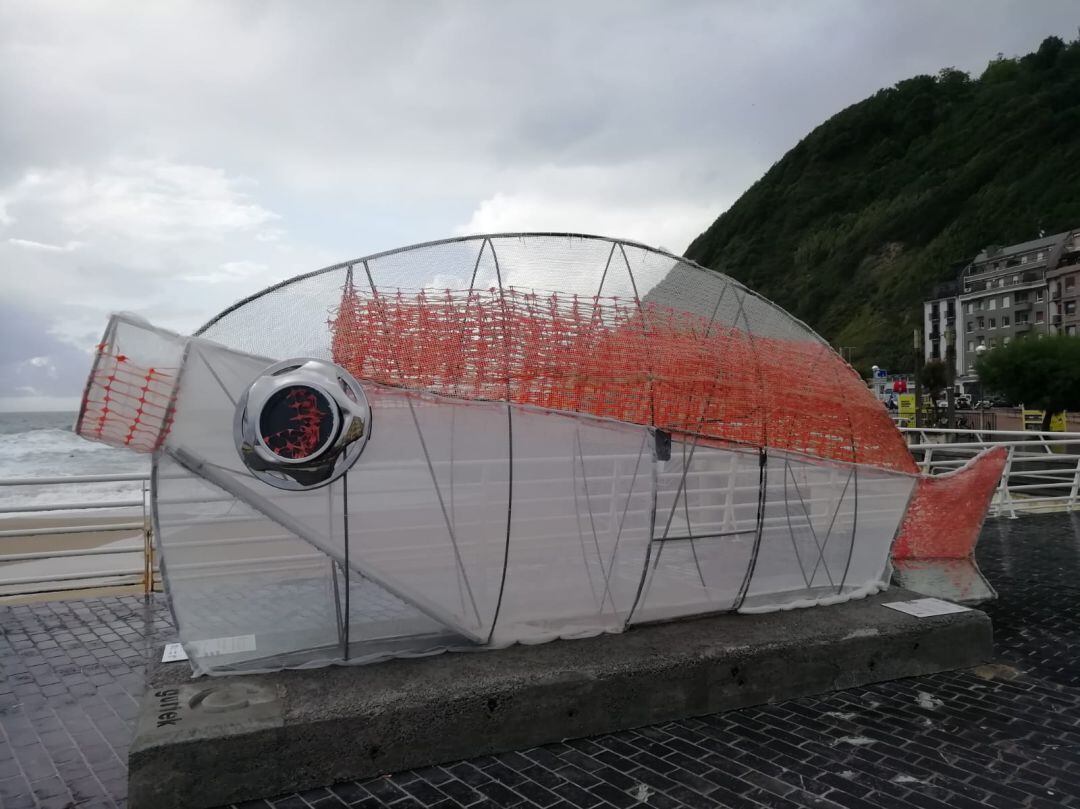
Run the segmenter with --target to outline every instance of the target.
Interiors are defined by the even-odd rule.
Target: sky
[[[132,311],[159,325],[188,334],[232,302],[292,275],[390,248],[454,235],[525,230],[573,231],[629,238],[679,253],[809,130],[841,109],[909,76],[955,67],[978,75],[992,57],[1029,53],[1049,34],[1076,39],[1080,8],[1074,0],[845,0],[506,2],[122,2],[7,0],[0,5],[0,410],[74,409],[110,311]]]

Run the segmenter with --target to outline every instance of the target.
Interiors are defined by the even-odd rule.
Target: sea
[[[143,484],[136,482],[84,483],[54,485],[4,486],[3,481],[11,478],[138,474],[150,476],[150,456],[85,440],[74,433],[75,412],[0,412],[0,513],[6,507],[25,505],[42,506],[57,503],[118,501],[139,498]]]

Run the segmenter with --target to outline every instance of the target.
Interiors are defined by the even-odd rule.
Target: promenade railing
[[[909,448],[924,474],[939,475],[958,469],[982,451],[990,447],[1003,446],[1008,449],[1008,457],[1002,478],[990,508],[990,514],[1015,517],[1019,514],[1076,509],[1080,503],[1080,433],[931,428],[900,428],[908,440]]]
[[[148,475],[141,474],[100,475],[0,478],[0,599],[109,588],[138,588],[146,595],[161,586],[154,551]],[[100,499],[89,499],[99,485],[130,484],[131,494],[104,496]],[[26,499],[11,496],[26,491]]]
[[[10,597],[31,597],[75,591],[122,587],[148,594],[162,586],[154,549],[149,480],[144,474],[0,478],[0,600]],[[935,476],[959,469],[987,447],[1004,446],[1009,450],[1005,470],[990,508],[990,514],[1014,517],[1022,513],[1080,508],[1080,433],[920,428],[901,428],[921,472]],[[131,495],[87,499],[86,493],[96,484],[131,484]],[[16,498],[9,495],[21,488],[36,493],[34,498]],[[252,538],[226,538],[222,541],[251,542]],[[64,492],[81,492],[65,499]]]

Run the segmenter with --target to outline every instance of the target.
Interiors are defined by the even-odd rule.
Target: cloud
[[[648,231],[656,245],[678,252],[715,218],[715,207],[703,204],[697,205],[672,201],[651,206],[596,207],[584,201],[555,196],[524,193],[509,195],[497,193],[492,198],[482,201],[467,223],[457,229],[460,234],[515,232],[531,230],[586,233],[636,239],[641,232]]]
[[[23,363],[24,368],[41,370],[49,379],[56,380],[59,376],[58,371],[51,357],[45,356],[35,356],[30,358]],[[35,395],[37,394],[35,389]]]
[[[245,189],[254,183],[229,176],[220,168],[174,163],[161,159],[128,160],[116,159],[93,169],[82,168],[32,169],[3,193],[6,208],[38,215],[46,214],[54,227],[76,234],[91,233],[109,238],[145,242],[177,242],[219,240],[229,233],[255,231],[279,217],[253,200]],[[26,239],[12,238],[8,241],[23,247],[61,251],[74,249],[71,241],[66,248]]]
[[[577,232],[619,237],[637,241],[644,239],[678,253],[715,218],[717,211],[725,208],[734,200],[712,193],[697,201],[681,193],[675,168],[661,161],[640,161],[631,166],[540,167],[523,172],[510,173],[502,179],[514,192],[498,191],[480,202],[465,223],[455,230],[459,235],[536,230],[560,232]],[[642,199],[642,189],[648,189],[647,198]]]
[[[232,281],[238,281],[265,274],[268,268],[266,264],[250,261],[232,261],[221,264],[216,271],[202,274],[191,274],[182,276],[182,280],[194,283],[202,283],[217,284]]]
[[[83,243],[75,241],[71,241],[64,245],[56,245],[24,239],[14,238],[9,238],[8,243],[21,248],[32,250],[40,250],[48,252],[71,252],[81,247]]]
[[[234,301],[286,277],[368,253],[462,232],[529,229],[596,231],[681,250],[806,132],[835,112],[900,79],[951,65],[978,72],[996,53],[1028,53],[1049,33],[1075,37],[1075,0],[862,3],[849,0],[736,2],[595,0],[566,13],[547,4],[430,2],[420,10],[409,4],[324,3],[316,15],[298,4],[35,2],[0,3],[0,270],[0,312],[21,322],[16,358],[0,352],[6,373],[31,357],[51,357],[58,378],[32,365],[19,372],[44,375],[17,383],[53,395],[78,394],[92,347],[112,310],[132,310],[168,328],[189,332]]]
[[[48,317],[31,314],[0,299],[0,399],[18,398],[23,396],[46,397],[69,397],[82,386],[90,367],[92,356],[89,345],[85,350],[80,350],[49,334],[50,322]],[[0,410],[21,408],[0,404]]]
[[[0,243],[0,264],[10,270],[4,279],[6,298],[49,321],[48,334],[82,348],[96,343],[109,311],[132,310],[152,314],[160,323],[188,331],[249,290],[248,284],[260,286],[304,268],[292,257],[279,216],[257,199],[257,183],[219,168],[157,159],[113,159],[98,166],[30,169],[0,192],[12,221],[4,228],[19,231]],[[204,294],[191,294],[192,287],[205,290]]]

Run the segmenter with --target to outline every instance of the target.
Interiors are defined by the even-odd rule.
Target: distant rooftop
[[[1072,231],[1063,232],[1012,245],[1002,247],[994,246],[988,246],[975,256],[972,263],[976,264],[991,260],[999,259],[1025,253],[1042,248],[1052,248],[1065,239]]]

